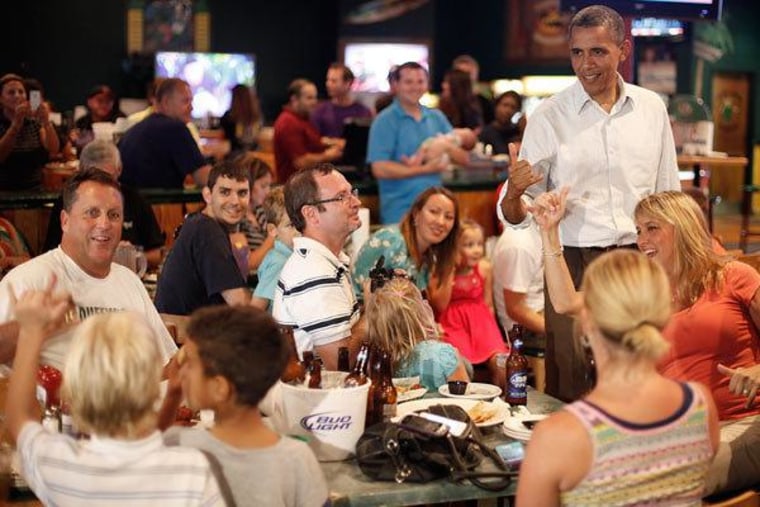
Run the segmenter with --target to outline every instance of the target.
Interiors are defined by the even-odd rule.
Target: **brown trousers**
[[[567,402],[575,401],[588,392],[593,386],[593,371],[581,346],[577,344],[580,337],[574,334],[574,319],[556,312],[551,304],[548,289],[545,289],[546,354],[545,358],[546,376],[546,393]],[[579,288],[586,268],[592,261],[604,253],[618,247],[604,248],[586,248],[564,247],[564,256],[576,289]],[[622,248],[636,248],[636,245],[627,245]]]

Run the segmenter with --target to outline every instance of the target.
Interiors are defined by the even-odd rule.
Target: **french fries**
[[[494,417],[497,413],[497,409],[495,408],[489,403],[482,401],[480,401],[467,411],[467,412],[473,422],[473,423],[477,424],[485,422]]]

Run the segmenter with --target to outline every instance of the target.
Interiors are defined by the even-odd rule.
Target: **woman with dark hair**
[[[232,152],[243,150],[255,150],[257,146],[257,139],[263,124],[263,120],[258,97],[254,89],[239,83],[232,88],[232,96],[230,109],[223,115],[220,121],[225,137],[230,143]]]
[[[521,112],[523,99],[521,95],[514,91],[510,90],[500,95],[495,102],[495,116],[494,121],[484,127],[479,135],[479,139],[482,143],[492,145],[492,154],[508,154],[508,144],[514,142],[520,142],[527,122],[525,115],[521,115],[517,119],[516,114]]]
[[[457,241],[459,233],[459,211],[457,201],[453,193],[442,187],[430,187],[417,197],[411,208],[404,216],[399,224],[382,228],[373,234],[361,248],[353,265],[352,276],[357,296],[362,297],[362,285],[380,257],[384,255],[386,268],[401,269],[414,279],[418,288],[427,292],[427,297],[436,313],[440,313],[444,309],[450,298],[454,270],[456,263]]]
[[[453,69],[446,72],[442,85],[442,90],[439,108],[449,120],[454,128],[466,128],[477,130],[483,126],[483,118],[481,109],[477,99],[473,92],[470,76],[464,71]]]
[[[0,106],[2,110],[0,114],[0,190],[26,190],[40,188],[42,181],[42,168],[51,156],[59,152],[59,139],[49,118],[49,106],[43,101],[36,109],[32,110],[24,85],[23,78],[14,74],[7,74],[0,78]]]

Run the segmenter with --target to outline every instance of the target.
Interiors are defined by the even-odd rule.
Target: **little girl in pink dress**
[[[499,385],[503,384],[504,367],[498,368],[496,362],[496,354],[508,352],[508,346],[504,341],[495,318],[493,306],[491,264],[484,256],[484,233],[480,225],[470,219],[464,219],[460,226],[461,231],[459,241],[459,262],[454,275],[450,301],[447,307],[439,317],[439,321],[444,330],[444,340],[457,348],[462,356],[468,359],[473,365],[487,363],[494,384]]]

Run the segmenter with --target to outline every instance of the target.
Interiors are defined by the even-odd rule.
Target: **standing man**
[[[292,224],[302,235],[293,239],[293,253],[283,267],[274,297],[273,316],[282,325],[292,327],[299,355],[305,350],[312,350],[321,357],[327,370],[337,370],[337,351],[342,345],[350,348],[351,356],[355,355],[365,334],[365,327],[353,289],[349,266],[350,258],[341,250],[348,236],[362,225],[358,213],[361,203],[348,181],[330,164],[321,164],[299,172],[289,179],[285,187],[285,205]]]
[[[250,172],[244,164],[228,162],[218,162],[209,173],[208,185],[203,188],[202,193],[206,206],[202,212],[188,216],[181,228],[180,233],[167,258],[158,281],[155,303],[160,312],[178,315],[188,315],[199,307],[217,304],[248,304],[252,296],[235,258],[229,235],[245,216],[250,201]]]
[[[317,90],[315,84],[305,79],[296,79],[288,86],[288,103],[274,123],[274,149],[278,180],[284,183],[290,176],[298,171],[322,162],[334,162],[342,157],[344,144],[343,140],[329,139],[322,140],[319,133],[309,119],[317,104]]]
[[[342,138],[344,126],[347,120],[354,118],[369,118],[373,115],[366,106],[354,100],[351,94],[351,86],[354,80],[354,74],[346,65],[339,63],[334,63],[328,68],[325,85],[330,100],[318,105],[311,116],[311,120],[322,136],[334,138]]]
[[[503,188],[498,207],[499,214],[512,224],[522,224],[526,218],[527,209],[522,194],[534,198],[542,192],[569,187],[567,214],[561,225],[564,255],[577,288],[580,284],[585,267],[600,254],[614,248],[636,246],[636,231],[632,218],[635,205],[642,198],[654,192],[679,189],[676,155],[672,132],[664,102],[652,92],[624,82],[617,71],[618,65],[629,57],[631,49],[622,17],[609,7],[595,5],[584,8],[573,17],[568,28],[571,64],[578,79],[576,83],[542,103],[528,122],[518,158],[515,145],[510,144],[511,165],[509,182]],[[591,387],[588,365],[573,343],[572,319],[555,314],[548,296],[546,302],[547,346],[546,353],[547,393],[567,401],[577,399]],[[544,263],[554,262],[559,252],[544,252]]]
[[[63,192],[63,210],[61,214],[62,237],[60,247],[33,258],[12,270],[0,282],[0,336],[0,362],[9,362],[13,357],[18,336],[18,325],[15,321],[11,300],[11,290],[17,297],[26,290],[43,290],[51,286],[53,278],[57,281],[55,288],[70,294],[75,308],[75,320],[80,320],[97,313],[121,311],[133,311],[143,314],[154,333],[165,364],[176,351],[176,347],[141,281],[134,272],[123,266],[113,263],[114,254],[120,240],[123,220],[123,201],[118,184],[111,175],[97,169],[85,169],[77,172],[66,182]],[[62,369],[72,333],[72,326],[65,326],[44,342],[41,362]]]
[[[440,157],[424,160],[414,156],[424,141],[439,134],[447,134],[454,129],[441,111],[423,106],[419,102],[428,89],[428,74],[425,68],[415,62],[408,62],[400,65],[397,72],[396,97],[392,104],[382,111],[371,124],[368,146],[368,161],[378,182],[381,221],[387,224],[399,222],[419,194],[431,186],[441,186],[441,173],[448,165],[447,158],[464,166],[469,162],[469,154],[452,143],[446,149],[447,157]]]
[[[483,116],[483,124],[488,125],[494,120],[495,114],[494,107],[490,92],[486,95],[483,91],[479,81],[479,64],[475,58],[467,54],[463,54],[455,58],[452,63],[452,68],[466,72],[470,77],[472,84],[472,88],[480,106]]]
[[[185,81],[175,78],[169,78],[160,82],[156,91],[154,112],[128,130],[119,144],[124,169],[121,178],[122,182],[140,188],[182,188],[186,176],[190,174],[198,186],[205,186],[211,166],[207,164],[186,124],[190,122],[192,109],[192,91]]]

